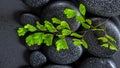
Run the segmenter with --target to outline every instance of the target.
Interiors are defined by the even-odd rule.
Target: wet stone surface
[[[94,14],[101,16],[109,17],[116,16],[120,15],[120,8],[119,10],[120,6],[120,1],[118,0],[77,0],[80,2],[78,3],[83,3],[87,8],[88,11]]]
[[[95,58],[91,57],[93,58],[89,58],[84,61],[81,65],[81,66],[77,68],[117,68],[115,63],[112,59],[102,58]]]

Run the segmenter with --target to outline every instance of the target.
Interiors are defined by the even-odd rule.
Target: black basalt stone
[[[80,4],[81,3],[82,3],[87,7],[87,11],[88,11],[94,14],[107,17],[115,16],[120,15],[120,1],[118,0],[78,0]]]
[[[47,66],[43,67],[45,68],[73,68],[71,66],[63,65],[49,65]]]
[[[75,18],[69,19],[68,20],[64,13],[64,9],[66,8],[70,8],[76,11],[78,15],[80,15],[79,11],[76,6],[72,3],[68,1],[55,1],[55,2],[48,4],[43,10],[41,14],[41,18],[42,16],[43,20],[47,20],[51,21],[51,18],[56,17],[60,19],[60,20],[67,21],[70,26],[72,31],[75,31],[79,28],[80,24],[81,23],[76,22]]]
[[[111,19],[115,24],[117,26],[120,32],[120,16],[114,16],[116,17],[112,17]]]
[[[29,6],[34,8],[41,7],[49,2],[51,0],[23,0],[24,3]]]
[[[99,43],[97,39],[98,36],[101,36],[105,34],[100,32],[95,32],[94,30],[94,32],[90,30],[88,30],[85,35],[85,39],[88,44],[89,48],[88,47],[88,52],[96,56],[101,57],[109,57],[113,55],[113,54],[117,52],[115,51],[114,51],[108,48],[102,47]],[[116,42],[116,46],[119,50],[120,44],[120,33],[118,29],[113,23],[113,22],[107,19],[99,18],[93,18],[92,21],[93,19],[93,24],[101,24],[100,28],[101,27],[105,29],[106,29],[107,34],[111,35],[114,39],[115,37]]]
[[[36,16],[32,14],[28,13],[23,13],[20,17],[20,24],[24,25],[28,24],[35,25],[37,20],[38,22],[39,20],[40,19]]]
[[[43,52],[44,50],[44,53],[49,60],[55,63],[60,64],[68,64],[72,63],[76,61],[81,57],[83,50],[81,46],[80,47],[73,45],[73,42],[71,38],[67,37],[66,40],[69,47],[69,49],[67,50],[63,50],[57,51],[55,46],[48,47],[44,48]]]
[[[42,52],[36,51],[34,52],[32,52],[30,56],[30,64],[34,67],[39,67],[46,63],[47,61],[46,56],[45,58],[44,54],[40,53]]]
[[[89,58],[82,62],[82,64],[77,68],[117,68],[115,63],[112,59],[104,58],[95,58],[91,57],[93,58]]]

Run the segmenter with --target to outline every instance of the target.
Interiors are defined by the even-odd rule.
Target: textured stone
[[[37,20],[38,22],[39,20],[40,19],[36,16],[32,14],[28,13],[23,13],[20,17],[20,24],[24,25],[28,24],[35,25]]]
[[[84,4],[87,8],[87,12],[88,11],[94,14],[107,17],[115,16],[120,15],[120,0],[78,0],[79,2]]]
[[[31,53],[30,58],[30,63],[33,67],[37,67],[41,66],[46,63],[47,60],[45,56],[40,52],[38,51],[34,51],[36,52]]]
[[[69,47],[69,49],[67,50],[63,50],[57,51],[55,46],[47,47],[44,49],[44,53],[49,60],[55,63],[60,64],[68,64],[72,63],[76,61],[81,57],[83,50],[81,46],[80,47],[73,45],[73,42],[71,38],[67,37],[66,40]]]
[[[42,16],[43,20],[47,20],[51,21],[51,18],[56,17],[60,19],[60,20],[67,21],[71,28],[71,30],[75,31],[79,28],[80,24],[81,23],[76,22],[75,18],[69,19],[68,20],[64,13],[64,9],[66,8],[70,8],[76,11],[78,15],[80,15],[79,11],[75,5],[74,7],[74,4],[68,1],[56,1],[52,3],[51,3],[43,9],[42,13],[41,14],[41,18]]]
[[[31,7],[35,7],[34,8],[40,7],[48,3],[50,0],[23,0],[25,4]]]
[[[116,17],[112,17],[111,19],[115,24],[117,26],[120,32],[120,16],[114,16]]]
[[[93,58],[89,58],[82,62],[82,64],[80,65],[81,66],[77,68],[117,68],[115,63],[112,59],[104,58],[95,58],[91,57]]]
[[[98,43],[97,39],[97,35],[101,36],[100,35],[102,36],[103,35],[105,34],[100,32],[94,32],[96,31],[93,32],[90,30],[86,33],[85,38],[85,39],[88,44],[89,48],[88,49],[89,53],[90,53],[96,56],[103,57],[109,57],[113,55],[113,54],[117,52],[115,51],[114,51],[110,49],[103,47]],[[115,37],[116,42],[116,46],[119,50],[120,44],[120,33],[118,29],[113,23],[113,22],[107,19],[99,18],[94,18],[92,19],[94,23],[92,24],[98,24],[96,25],[101,24],[102,24],[101,27],[105,29],[106,29],[107,34],[111,35],[114,39]]]

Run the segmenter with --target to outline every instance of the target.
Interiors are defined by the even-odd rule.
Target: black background
[[[17,13],[17,12],[21,11],[28,10],[28,7],[27,7],[23,4],[21,0],[0,0],[0,68],[19,68],[19,66],[26,65],[28,64],[24,57],[25,57],[26,53],[27,55],[26,49],[19,41],[19,39],[17,35],[16,30],[19,26],[20,27],[19,23],[16,21],[17,15],[16,17]],[[120,68],[120,51],[118,51],[113,57],[117,65],[117,68]]]

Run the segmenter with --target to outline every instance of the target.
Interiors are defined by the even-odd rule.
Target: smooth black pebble
[[[120,16],[114,16],[116,17],[112,17],[111,19],[114,23],[115,21],[115,24],[118,28],[120,32]]]
[[[118,0],[78,0],[80,4],[81,3],[82,3],[87,7],[87,11],[88,11],[94,14],[102,16],[109,17],[120,15],[120,1]]]
[[[88,52],[96,56],[101,57],[110,57],[115,53],[117,52],[114,50],[112,50],[108,48],[102,47],[99,43],[97,39],[98,36],[102,37],[101,36],[103,35],[104,37],[104,33],[103,33],[99,31],[100,32],[96,31],[98,32],[94,31],[94,32],[90,30],[88,30],[85,35],[85,39],[88,44],[89,44],[88,47],[89,45]],[[92,21],[93,19],[93,24],[98,24],[96,25],[101,24],[100,28],[101,27],[105,29],[106,29],[107,34],[108,34],[113,37],[116,41],[116,46],[118,49],[119,51],[120,43],[120,33],[118,29],[113,23],[113,22],[107,19],[99,18],[93,18]]]
[[[50,0],[23,0],[24,3],[29,6],[34,8],[41,7],[48,3]]]
[[[30,64],[34,67],[39,67],[46,63],[47,61],[46,57],[45,57],[43,53],[42,55],[42,53],[38,51],[35,51],[31,53],[30,58]]]
[[[55,17],[61,20],[66,21],[67,21],[70,26],[72,31],[75,31],[79,28],[80,24],[81,23],[76,22],[75,18],[69,19],[65,16],[64,11],[64,9],[69,8],[70,8],[76,11],[78,15],[80,15],[79,11],[76,6],[72,3],[68,1],[55,1],[55,2],[48,4],[43,10],[41,14],[41,18],[42,16],[43,20],[47,20],[51,21],[51,18]]]
[[[77,68],[117,68],[115,63],[112,59],[108,58],[99,58],[91,57],[93,58],[89,58],[82,62],[82,64]]]
[[[65,65],[48,65],[43,68],[73,68],[71,66]]]
[[[57,51],[55,46],[47,47],[43,49],[44,53],[49,60],[55,63],[60,64],[68,64],[72,63],[76,61],[81,57],[83,50],[81,46],[79,46],[79,47],[74,45],[73,42],[72,38],[67,37],[66,39],[69,49],[65,50],[63,50]]]
[[[23,13],[22,15],[21,13],[20,20],[20,24],[24,25],[28,24],[35,25],[37,20],[38,22],[39,20],[40,19],[36,16],[30,13]]]

